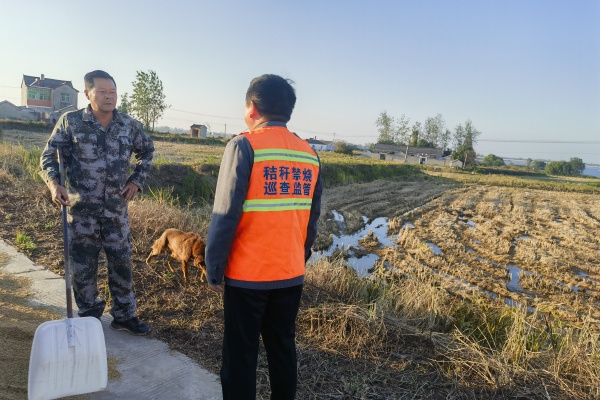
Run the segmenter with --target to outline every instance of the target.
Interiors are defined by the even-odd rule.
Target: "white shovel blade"
[[[29,367],[28,386],[29,400],[45,400],[103,390],[107,385],[107,359],[104,335],[100,321],[93,317],[84,317],[44,322],[36,330],[33,341]],[[70,347],[68,337],[68,324],[72,324],[73,339]]]

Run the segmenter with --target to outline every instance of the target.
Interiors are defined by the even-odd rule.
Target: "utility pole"
[[[227,132],[226,127],[226,123],[224,124],[225,126],[225,132],[224,133],[226,138]]]

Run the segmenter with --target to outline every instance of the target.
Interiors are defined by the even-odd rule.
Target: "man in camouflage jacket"
[[[41,156],[41,175],[51,191],[52,199],[56,204],[69,206],[68,222],[70,235],[69,246],[73,276],[73,289],[80,316],[93,316],[99,318],[103,314],[106,302],[98,296],[97,276],[98,268],[98,258],[101,248],[105,251],[108,269],[108,284],[112,299],[112,306],[110,312],[113,317],[112,328],[140,335],[148,333],[149,327],[135,317],[136,301],[132,286],[131,257],[131,239],[127,208],[128,203],[142,187],[150,169],[154,150],[153,142],[143,131],[141,124],[131,117],[116,110],[117,94],[114,79],[104,71],[93,71],[85,75],[85,93],[90,102],[87,108],[63,114],[55,127]],[[60,145],[68,180],[68,191],[60,185],[57,151]],[[135,169],[130,176],[130,160],[132,152],[137,160]]]

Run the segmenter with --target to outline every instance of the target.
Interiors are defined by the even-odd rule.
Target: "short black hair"
[[[275,121],[288,122],[290,118],[295,105],[296,99],[294,88],[290,85],[295,82],[277,75],[269,74],[265,74],[252,80],[246,93],[246,104],[253,102],[260,115],[270,120]]]
[[[94,88],[94,79],[97,78],[104,79],[108,79],[112,80],[116,88],[116,83],[113,77],[106,72],[101,70],[96,70],[86,74],[84,77],[85,88],[86,90],[90,90]]]

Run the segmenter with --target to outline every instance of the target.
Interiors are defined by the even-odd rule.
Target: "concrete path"
[[[117,360],[117,369],[122,375],[121,380],[109,381],[106,390],[88,395],[93,400],[116,399],[139,400],[167,399],[182,400],[211,400],[222,399],[220,383],[217,375],[208,372],[188,357],[178,352],[169,350],[168,345],[158,340],[134,336],[122,331],[115,331],[109,328],[112,317],[105,315],[101,318],[108,356]],[[61,309],[66,317],[65,283],[62,277],[36,265],[24,255],[0,240],[0,252],[8,254],[12,259],[2,270],[32,279],[33,304],[53,306]]]

